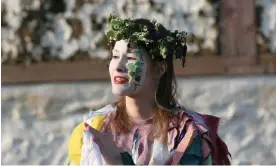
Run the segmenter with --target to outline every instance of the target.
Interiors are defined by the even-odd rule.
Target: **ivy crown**
[[[153,60],[160,60],[158,61],[166,60],[170,55],[174,59],[182,59],[183,68],[184,67],[185,59],[187,51],[187,39],[188,33],[183,31],[177,31],[179,30],[171,31],[166,29],[163,25],[159,23],[155,20],[139,19],[131,19],[129,18],[125,19],[121,19],[114,15],[110,15],[108,19],[108,29],[106,33],[109,43],[115,42],[121,40],[127,40],[133,47],[144,46]]]

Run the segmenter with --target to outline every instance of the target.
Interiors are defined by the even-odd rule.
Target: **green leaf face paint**
[[[130,71],[128,72],[129,76],[130,77],[135,77],[136,73],[135,71]]]
[[[144,60],[143,55],[144,57],[142,50],[138,48],[138,54],[139,60],[138,60],[134,63],[129,63],[127,66],[128,70],[128,74],[130,78],[129,81],[130,84],[139,85],[139,83],[141,79],[142,67],[143,67],[142,64],[144,64]]]
[[[128,67],[128,76],[130,77],[129,82],[131,84],[139,84],[140,79],[142,70],[141,69],[141,62],[139,61],[134,62],[136,63],[132,63],[128,64],[127,69]]]
[[[135,72],[138,73],[140,73],[142,71],[140,67],[137,67]]]
[[[129,63],[127,66],[128,70],[131,71],[135,69],[135,67],[133,63]]]
[[[141,63],[142,62],[138,61],[137,62],[136,61],[134,65],[136,66],[134,67],[141,67]]]

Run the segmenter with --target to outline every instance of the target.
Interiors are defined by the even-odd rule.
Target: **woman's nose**
[[[126,63],[125,63],[123,58],[121,58],[118,63],[116,67],[116,71],[119,72],[127,72]]]
[[[118,72],[122,72],[122,73],[126,71],[122,68],[121,67],[117,67],[116,70]]]

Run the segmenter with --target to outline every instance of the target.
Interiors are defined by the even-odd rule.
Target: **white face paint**
[[[149,65],[148,60],[143,53],[144,52],[140,49],[128,49],[128,42],[124,40],[119,40],[121,41],[117,41],[112,52],[112,59],[109,66],[109,71],[111,79],[112,85],[112,91],[114,95],[123,96],[131,95],[147,83],[146,78],[147,74],[148,66]]]

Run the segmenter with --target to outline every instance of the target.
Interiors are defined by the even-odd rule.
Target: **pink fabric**
[[[202,139],[201,142],[202,148],[201,146],[202,157],[205,158],[210,154],[211,150],[208,143],[206,139]]]
[[[181,141],[177,147],[173,156],[172,157],[173,159],[171,165],[177,165],[179,162],[184,153],[193,139],[196,134],[197,134],[196,129],[196,127],[191,123],[189,123],[187,127],[187,131],[185,136]]]
[[[142,165],[148,165],[152,157],[152,152],[151,148],[153,144],[154,139],[149,137],[150,133],[153,119],[152,118],[147,120],[141,121],[135,121],[136,125],[131,129],[129,133],[126,134],[110,132],[106,130],[106,126],[109,122],[109,117],[107,117],[104,123],[104,127],[103,131],[112,135],[114,141],[121,150],[121,152],[128,152],[130,155],[131,153],[133,141],[133,137],[136,130],[139,129],[139,146],[138,150],[139,154],[137,164]],[[188,119],[194,119],[190,116],[183,111],[182,111],[174,115],[170,115],[169,119],[168,138],[168,147],[170,151],[173,146],[174,148],[175,138],[178,132],[180,132]],[[187,127],[187,132],[184,138],[181,142],[177,149],[175,154],[167,164],[177,164],[188,146],[190,141],[192,141],[192,137],[197,133],[197,130],[200,130],[195,123],[190,123]],[[205,156],[209,151],[210,153],[210,148],[205,144],[202,148]],[[194,120],[189,122],[195,122]]]
[[[134,126],[130,131],[130,132],[126,134],[122,133],[117,133],[106,131],[104,132],[106,132],[113,135],[114,141],[121,150],[121,152],[128,152],[130,155],[131,153],[133,141],[133,137],[135,133],[135,132],[138,128],[139,138],[139,143],[138,154],[140,154],[138,158],[138,164],[148,164],[151,158],[151,150],[150,148],[153,143],[153,139],[149,137],[152,124],[152,118],[149,118],[151,119],[140,121],[135,121],[136,126],[135,124]],[[105,125],[108,123],[109,119],[108,117],[106,121],[105,120]]]

